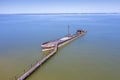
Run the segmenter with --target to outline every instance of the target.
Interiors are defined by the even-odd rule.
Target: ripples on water
[[[40,68],[30,76],[27,80],[40,80],[38,79],[47,80],[100,80],[119,80],[120,78],[119,74],[120,72],[120,47],[119,43],[120,39],[120,16],[118,13],[117,15],[113,14],[65,14],[59,15],[56,14],[52,15],[0,15],[0,80],[8,80],[15,75],[19,73],[36,61],[36,60],[41,58],[42,57],[40,45],[44,42],[49,40],[53,40],[62,37],[67,34],[67,27],[68,23],[71,27],[70,28],[70,32],[73,33],[78,29],[84,29],[88,31],[88,33],[84,36],[61,48],[59,50],[55,56],[54,56],[49,60]]]

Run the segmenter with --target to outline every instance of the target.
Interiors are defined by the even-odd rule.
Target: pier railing
[[[38,63],[38,61],[42,60],[42,58],[37,60],[36,60],[31,64],[27,66],[25,66],[27,67],[22,70],[24,71],[19,72],[16,74],[14,74],[16,75],[8,79],[11,80],[17,80],[17,78],[18,78],[22,75],[24,74],[36,64]]]
[[[40,66],[52,56],[54,55],[55,52],[56,54],[58,47],[58,43],[56,43],[53,51],[52,51],[47,55],[41,59],[37,60],[32,64],[26,68],[21,72],[17,74],[12,78],[8,79],[11,80],[24,80],[25,79],[31,74]]]

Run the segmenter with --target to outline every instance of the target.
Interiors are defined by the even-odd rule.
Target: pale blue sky
[[[0,14],[8,13],[12,14],[13,13],[99,13],[108,12],[106,13],[112,12],[116,12],[120,13],[120,0],[0,0]]]

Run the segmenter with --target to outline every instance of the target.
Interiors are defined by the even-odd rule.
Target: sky
[[[0,0],[0,14],[8,14],[25,13],[120,13],[120,0]]]

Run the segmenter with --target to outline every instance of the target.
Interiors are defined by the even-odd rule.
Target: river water
[[[82,29],[87,30],[87,34],[62,47],[61,48],[60,47],[58,52],[43,65],[34,72],[31,76],[26,79],[29,80],[81,80],[120,80],[120,15],[118,14],[44,14],[40,15],[0,15],[0,80],[10,80],[21,73],[29,67],[43,56],[40,45],[44,42],[55,39],[60,38],[66,35],[67,33],[67,29],[68,23],[70,26],[70,32],[71,34],[75,33],[77,29]]]

